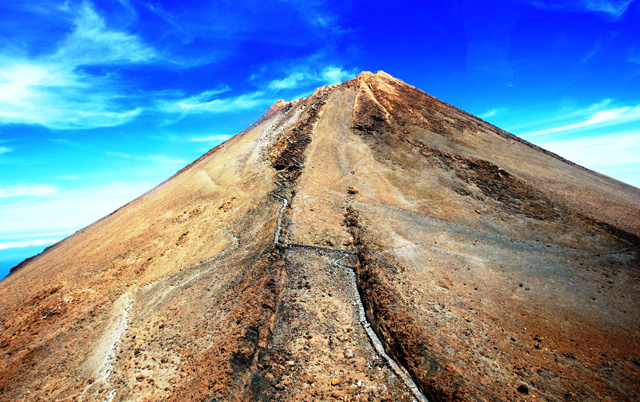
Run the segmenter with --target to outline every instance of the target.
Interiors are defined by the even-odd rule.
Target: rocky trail
[[[331,264],[346,271],[350,279],[350,283],[351,293],[354,297],[353,305],[357,307],[359,318],[359,322],[364,330],[365,330],[371,345],[377,353],[403,382],[407,388],[414,396],[416,401],[423,402],[428,402],[428,399],[424,396],[408,373],[394,360],[390,357],[384,349],[383,344],[378,337],[367,318],[358,287],[354,268],[340,263],[344,259],[348,257],[354,257],[355,253],[346,251],[315,246],[311,246],[298,244],[288,244],[280,241],[282,230],[282,225],[283,215],[291,201],[275,193],[270,194],[280,200],[283,204],[278,216],[277,232],[275,236],[274,245],[285,248],[295,249],[296,248],[318,252],[333,253],[339,255]],[[284,183],[276,182],[277,186],[284,187]]]

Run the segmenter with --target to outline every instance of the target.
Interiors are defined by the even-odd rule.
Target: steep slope
[[[210,152],[149,193],[57,245],[0,282],[0,399],[5,400],[406,400],[572,400],[632,400],[640,391],[639,336],[640,190],[575,165],[523,141],[381,72],[363,74],[340,85],[321,88],[306,99],[276,103],[256,124]]]

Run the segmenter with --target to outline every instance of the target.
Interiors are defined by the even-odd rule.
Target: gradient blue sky
[[[391,1],[375,2],[341,0],[231,1],[207,0],[173,2],[125,0],[101,1],[0,1],[0,277],[21,260],[94,221],[155,186],[212,147],[247,127],[280,97],[289,100],[305,96],[320,85],[342,82],[365,70],[382,70],[511,132],[585,166],[639,187],[640,183],[640,0]]]

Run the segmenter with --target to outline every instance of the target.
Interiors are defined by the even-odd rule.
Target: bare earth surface
[[[340,85],[323,87],[307,98],[291,102],[278,101],[255,125],[214,149],[147,194],[28,261],[0,282],[0,401],[299,401],[303,400],[396,401],[502,400],[599,401],[639,400],[640,385],[640,190],[558,158],[384,73],[365,73]]]

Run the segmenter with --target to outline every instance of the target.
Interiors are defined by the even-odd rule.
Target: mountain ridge
[[[455,109],[468,117],[479,121],[489,126],[506,139],[517,141],[536,150],[544,153],[570,165],[583,169],[594,175],[600,176],[606,179],[615,181],[622,185],[635,189],[635,187],[575,163],[553,152],[538,146],[508,132],[462,109],[458,108],[428,94],[426,94],[435,100]],[[226,143],[225,141],[207,152],[181,169],[173,175],[164,181],[142,195],[100,219],[101,220],[117,212],[117,211],[157,188],[205,158],[215,153],[218,148]],[[279,110],[283,107],[290,107],[292,103],[300,101],[306,98],[302,98],[291,101],[287,101],[280,99],[267,109],[267,111],[255,122],[248,129],[255,126],[260,122]],[[352,82],[356,86],[358,81],[367,78],[378,75],[400,81],[390,75],[382,70],[379,70],[374,73],[367,71],[363,71],[354,78],[345,82]],[[48,247],[41,253],[26,259],[10,270],[10,274],[16,271],[30,261],[58,244],[57,243]],[[243,131],[231,137],[228,141],[245,132]],[[335,86],[344,84],[336,84],[334,85],[327,85],[320,88]],[[84,228],[77,230],[80,231],[84,230]],[[640,190],[637,195],[640,196]],[[637,235],[640,233],[631,233]]]
[[[407,371],[419,392],[431,400],[627,398],[637,394],[639,346],[637,329],[640,191],[566,162],[384,73],[364,73],[342,84],[321,87],[308,97],[290,102],[278,101],[252,126],[210,151],[149,192],[64,241],[0,283],[0,349],[0,391],[8,400],[49,398],[77,400],[410,400],[419,396],[393,367],[394,362]],[[372,330],[392,362],[384,359],[368,329]]]

